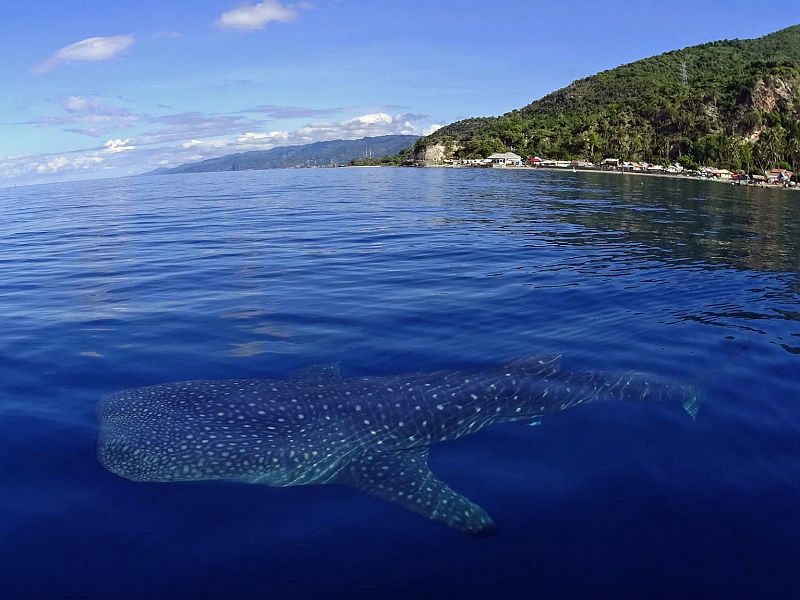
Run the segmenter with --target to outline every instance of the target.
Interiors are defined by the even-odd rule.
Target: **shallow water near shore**
[[[0,586],[4,598],[219,598],[408,596],[441,597],[791,597],[800,587],[797,547],[800,532],[800,204],[796,193],[669,179],[536,171],[383,168],[294,170],[143,177],[0,190]],[[701,390],[706,402],[694,422],[678,406],[645,403],[588,405],[545,417],[537,428],[507,423],[432,449],[430,463],[434,473],[487,510],[499,528],[492,538],[472,538],[365,495],[335,486],[276,488],[224,483],[157,484],[129,482],[108,472],[96,461],[96,404],[104,394],[126,388],[197,379],[285,378],[310,365],[339,362],[344,376],[472,370],[539,353],[561,353],[565,370],[638,371]]]

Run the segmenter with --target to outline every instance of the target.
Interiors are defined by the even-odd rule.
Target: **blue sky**
[[[799,22],[797,0],[756,5],[742,0],[670,3],[518,0],[508,3],[467,0],[456,1],[268,0],[138,0],[40,0],[5,3],[1,21],[0,78],[0,186],[128,175],[235,152],[323,140],[398,133],[423,134],[460,118],[499,114],[520,107],[580,77],[669,50],[718,39],[757,37]]]

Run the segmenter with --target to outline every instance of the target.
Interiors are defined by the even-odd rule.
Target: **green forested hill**
[[[685,163],[713,164],[734,169],[763,170],[785,163],[800,172],[800,24],[757,39],[720,41],[669,52],[599,73],[576,82],[526,106],[497,118],[475,118],[456,122],[417,142],[416,148],[418,157],[424,148],[439,144],[456,157],[484,157],[491,153],[512,150],[524,156],[539,155],[557,159],[586,158],[596,161],[605,157],[658,162],[681,159]]]

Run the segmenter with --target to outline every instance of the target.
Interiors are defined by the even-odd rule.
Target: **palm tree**
[[[786,145],[785,130],[780,126],[763,130],[755,147],[755,158],[759,168],[765,171],[779,163],[782,159],[786,151]]]
[[[789,160],[788,162],[792,165],[793,170],[796,176],[800,175],[800,138],[795,137],[790,140],[787,145],[787,153]]]

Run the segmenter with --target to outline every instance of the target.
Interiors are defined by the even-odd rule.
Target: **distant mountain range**
[[[367,137],[356,140],[338,140],[318,142],[312,144],[278,147],[263,151],[253,151],[228,155],[193,163],[189,163],[173,168],[156,170],[147,174],[170,174],[296,168],[344,165],[355,159],[377,157],[395,154],[412,145],[418,140],[420,136],[404,135],[388,135],[376,137]]]

